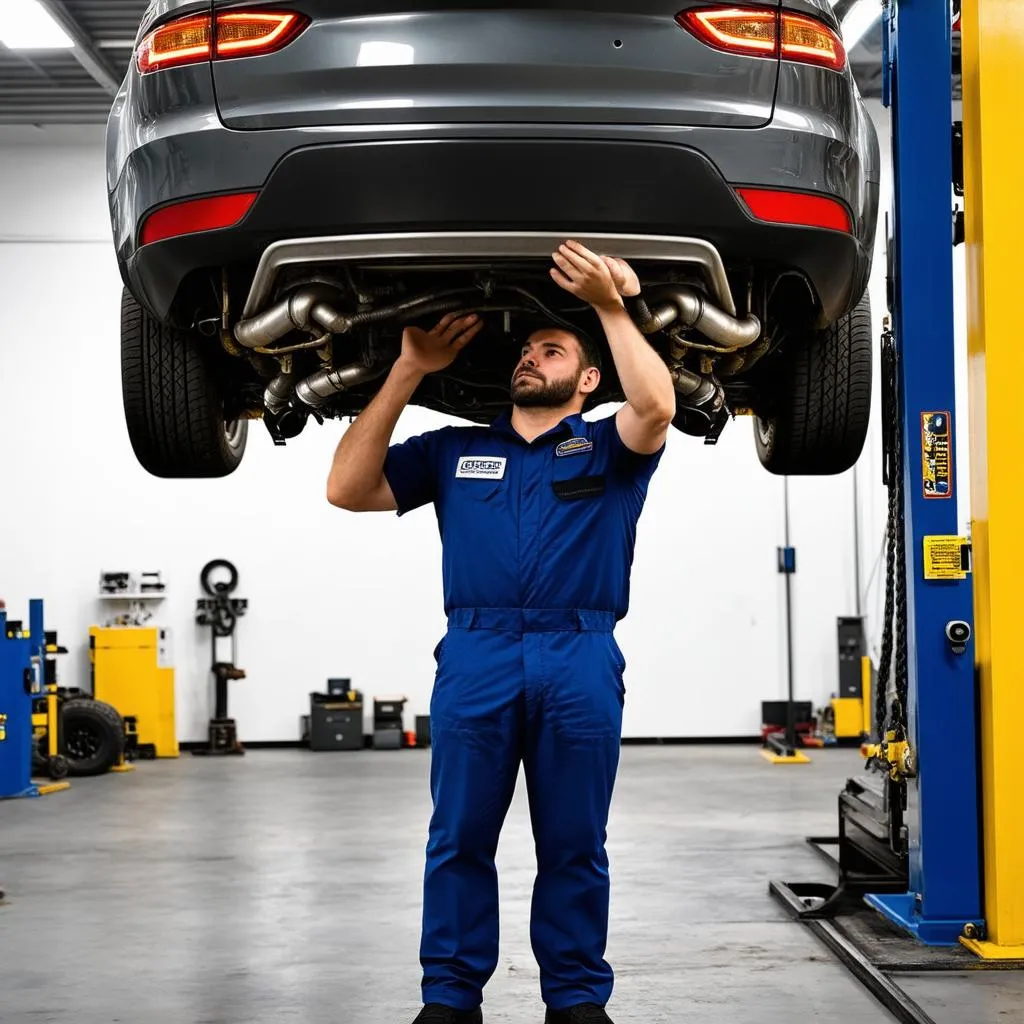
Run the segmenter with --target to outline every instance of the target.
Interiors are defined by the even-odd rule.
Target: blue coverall
[[[625,661],[613,635],[614,624],[626,614],[636,528],[651,478],[663,454],[637,455],[623,445],[613,416],[592,423],[575,414],[529,444],[513,428],[507,411],[490,427],[446,427],[391,446],[384,467],[401,515],[433,502],[443,544],[443,586],[448,628],[435,652],[437,671],[430,706],[432,742],[431,785],[433,804],[426,855],[421,952],[423,1000],[470,1011],[482,1003],[482,990],[496,968],[499,948],[498,883],[494,860],[502,826],[523,762],[536,844],[537,870],[532,905],[531,942],[540,969],[542,1000],[555,1011],[583,1002],[608,1003],[614,975],[605,958],[609,897],[606,827],[620,751]]]

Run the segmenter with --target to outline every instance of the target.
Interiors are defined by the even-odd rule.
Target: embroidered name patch
[[[460,459],[457,466],[456,478],[469,479],[502,479],[504,475],[507,459],[503,457],[469,456]]]
[[[557,446],[555,451],[556,457],[563,457],[585,453],[593,450],[593,444],[587,437],[575,437],[561,443]]]

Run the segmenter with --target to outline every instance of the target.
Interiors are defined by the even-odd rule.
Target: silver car
[[[850,468],[862,450],[870,417],[872,342],[867,292],[878,206],[879,156],[876,134],[860,100],[829,0],[797,0],[732,6],[687,0],[522,0],[514,4],[307,0],[154,0],[140,25],[134,60],[111,111],[107,134],[108,189],[114,241],[123,278],[122,367],[125,414],[135,455],[148,472],[161,477],[217,477],[233,472],[244,454],[250,420],[261,419],[275,444],[283,445],[313,421],[356,414],[369,402],[398,352],[402,328],[454,310],[482,311],[487,328],[448,371],[426,379],[413,404],[485,424],[507,404],[510,374],[525,334],[546,322],[594,333],[598,325],[549,279],[550,254],[567,236],[634,264],[645,290],[630,312],[671,370],[678,390],[676,428],[713,444],[736,415],[751,415],[760,462],[774,474],[834,474]],[[610,363],[593,404],[623,398]]]

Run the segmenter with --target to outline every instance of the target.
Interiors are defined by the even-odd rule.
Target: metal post
[[[1020,382],[1024,373],[1024,350],[1020,345],[1019,254],[1024,212],[1020,183],[1020,71],[1024,56],[1024,7],[1005,0],[977,0],[963,6],[962,29],[963,104],[968,333],[971,421],[972,518],[977,674],[980,696],[985,912],[987,935],[964,943],[988,959],[1024,958],[1024,816],[1021,809],[1021,734],[1024,729],[1024,654],[1020,645],[1019,603],[1020,531],[1024,510],[1019,464]]]
[[[784,546],[778,549],[778,571],[785,575],[785,615],[787,678],[786,722],[784,737],[780,738],[777,733],[770,733],[761,755],[774,764],[801,764],[810,762],[810,758],[797,747],[797,737],[795,727],[793,629],[791,576],[795,571],[795,551],[790,545],[790,510],[788,477],[784,477]]]
[[[855,605],[856,617],[860,619],[863,615],[861,587],[861,551],[859,513],[859,488],[858,469],[855,464],[852,471],[853,481],[853,545],[854,567]]]
[[[953,417],[955,393],[952,260],[951,29],[948,4],[931,0],[892,0],[886,15],[887,104],[892,108],[894,177],[893,216],[894,315],[904,459],[908,664],[908,737],[919,772],[908,781],[909,893],[868,897],[874,907],[928,944],[955,944],[965,929],[981,929],[978,783],[974,676],[971,656],[955,654],[944,633],[947,622],[971,617],[971,584],[966,578],[926,579],[925,538],[957,535],[955,436],[963,426]],[[928,424],[948,432],[936,442]]]
[[[785,606],[787,657],[787,723],[786,740],[789,751],[795,751],[796,747],[794,693],[793,633],[791,589],[791,572],[785,572]],[[784,542],[786,550],[790,551],[790,510],[788,477],[784,477]]]

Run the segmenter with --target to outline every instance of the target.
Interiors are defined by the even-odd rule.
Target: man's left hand
[[[606,262],[577,241],[570,240],[559,246],[558,251],[552,254],[556,266],[549,271],[556,283],[569,293],[593,306],[598,311],[622,308],[623,304],[615,278]]]
[[[624,259],[608,256],[602,256],[603,260],[608,267],[620,295],[624,297],[632,297],[639,296],[642,290],[638,276],[632,268]]]

